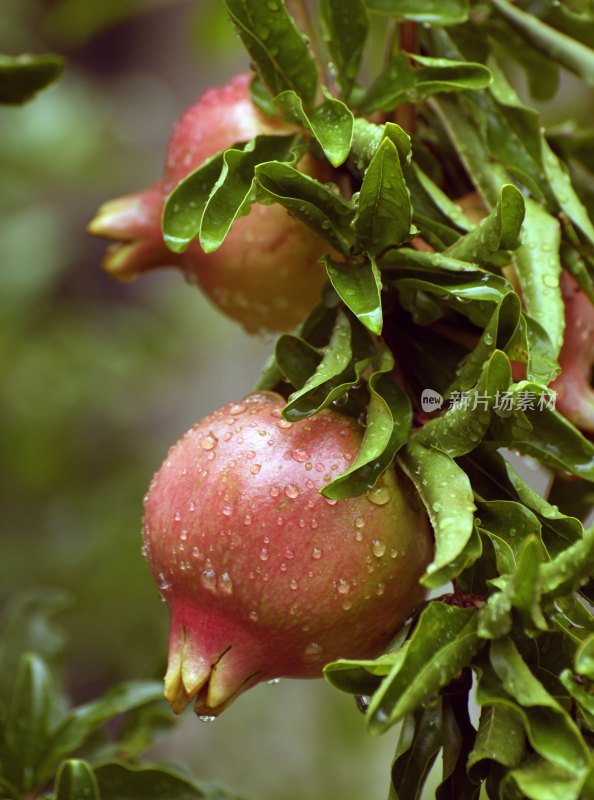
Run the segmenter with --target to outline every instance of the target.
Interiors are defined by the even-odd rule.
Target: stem
[[[397,107],[395,111],[395,121],[403,130],[409,134],[414,134],[416,125],[416,109],[414,103],[404,102]],[[399,44],[400,50],[410,53],[416,52],[417,48],[417,36],[416,23],[409,21],[403,21],[399,23]]]

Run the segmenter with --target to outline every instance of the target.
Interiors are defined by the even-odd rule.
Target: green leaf
[[[592,632],[579,646],[575,654],[574,664],[576,672],[587,677],[594,681],[594,632]]]
[[[421,797],[426,780],[442,745],[443,737],[443,700],[440,696],[435,702],[419,708],[404,718],[391,771],[391,782],[388,800],[417,800]]]
[[[50,729],[55,719],[55,686],[48,668],[44,661],[37,655],[27,652],[21,658],[15,684],[11,703],[6,721],[5,736],[20,774],[20,784],[24,792],[28,792],[36,787],[40,763],[48,747]]]
[[[450,0],[446,3],[441,0],[366,0],[368,7],[376,11],[403,19],[423,23],[439,25],[455,25],[463,22],[468,18],[469,10],[468,0]]]
[[[0,54],[0,103],[9,104],[22,104],[28,101],[39,91],[57,80],[64,68],[64,59],[57,55],[53,54],[36,55],[26,54],[15,56]]]
[[[99,785],[102,800],[241,800],[238,796],[229,794],[216,786],[200,784],[170,769],[163,767],[131,767],[116,763],[109,763],[95,768],[96,779]]]
[[[411,713],[453,679],[470,660],[480,645],[476,632],[476,610],[447,605],[438,601],[433,601],[423,611],[408,643],[404,658],[385,679],[373,697],[367,712],[367,723],[369,731],[374,734],[382,733],[407,714]]]
[[[304,222],[319,236],[331,246],[345,254],[350,252],[354,239],[350,226],[353,216],[353,210],[350,204],[331,188],[300,172],[289,164],[271,162],[258,165],[255,169],[255,175],[258,185],[258,196],[261,201],[273,201],[284,206],[290,214]]]
[[[509,773],[504,782],[506,788],[513,781],[521,792],[521,797],[526,797],[532,800],[574,800],[585,800],[587,795],[582,795],[581,790],[584,783],[584,776],[576,774],[548,761],[533,757],[524,764]],[[507,789],[504,788],[505,793],[507,797]]]
[[[382,325],[381,290],[382,286],[380,273],[372,256],[368,256],[365,260],[340,262],[335,261],[328,257],[324,257],[320,260],[325,266],[332,285],[343,302],[372,333],[381,334]]]
[[[344,103],[332,97],[328,97],[324,102],[309,112],[305,111],[301,98],[293,90],[287,90],[277,95],[274,99],[275,105],[282,110],[289,121],[302,125],[311,132],[319,143],[331,164],[336,167],[340,166],[346,159],[350,151],[353,134],[354,117],[351,111]]]
[[[486,760],[494,761],[508,768],[516,767],[523,761],[526,751],[524,731],[521,718],[512,706],[501,705],[490,705],[482,707],[480,715],[478,729],[474,747],[469,756],[467,766],[471,775],[480,776],[483,769],[482,762]]]
[[[360,66],[369,27],[369,17],[364,0],[321,0],[320,5],[321,18],[324,35],[336,70],[337,79],[342,91],[343,97],[348,98],[355,82]]]
[[[450,456],[436,449],[424,446],[411,436],[408,443],[398,454],[398,461],[408,476],[413,482],[428,513],[435,534],[436,544],[434,558],[421,582],[430,588],[440,586],[449,579],[447,568],[463,551],[473,532],[473,516],[475,509],[472,490],[467,475]]]
[[[372,161],[384,139],[389,139],[396,147],[401,165],[408,165],[411,160],[412,151],[411,138],[398,124],[388,122],[383,125],[379,125],[372,123],[361,117],[356,117],[354,121],[352,146],[348,162],[349,166],[354,173],[362,177]]]
[[[559,283],[561,271],[561,264],[559,255],[560,241],[560,230],[558,221],[535,202],[527,198],[522,245],[514,253],[514,262],[518,273],[525,305],[527,312],[545,329],[552,344],[552,354],[557,358],[563,341],[564,322],[564,307]]]
[[[277,95],[287,89],[294,90],[308,108],[314,104],[318,81],[316,65],[312,53],[281,0],[224,0],[230,17],[253,61],[256,69],[273,94]]]
[[[481,265],[487,265],[499,250],[515,250],[519,245],[519,238],[525,214],[525,207],[523,195],[513,184],[505,184],[501,189],[500,197],[495,207],[488,216],[479,223],[475,228],[460,239],[447,250],[447,255],[451,257]]]
[[[549,183],[561,208],[587,240],[590,245],[594,246],[594,226],[588,214],[587,210],[573,186],[568,171],[552,150],[543,136],[542,138],[542,160]]]
[[[163,699],[163,682],[141,681],[129,681],[116,686],[108,690],[103,697],[76,708],[69,713],[53,733],[49,741],[48,754],[42,768],[43,774],[47,776],[51,775],[52,768],[65,756],[81,747],[93,733],[113,717],[146,704]]]
[[[510,638],[493,640],[490,649],[491,662],[504,690],[519,704],[526,732],[534,749],[544,758],[562,769],[575,773],[583,772],[589,762],[589,754],[581,735],[569,715],[534,676]]]
[[[482,89],[488,86],[492,79],[490,70],[482,64],[399,52],[374,82],[357,106],[360,114],[369,114],[377,110],[390,111],[403,102],[419,103],[431,95],[438,93]],[[411,65],[410,60],[418,64],[416,68]]]
[[[553,60],[560,63],[577,74],[590,85],[594,85],[594,51],[567,35],[544,23],[534,15],[527,13],[506,0],[492,0],[493,4],[499,11],[528,41],[541,50]]]
[[[541,565],[540,569],[543,585],[543,591],[547,593],[553,593],[557,596],[564,594],[576,593],[580,586],[588,580],[594,572],[594,526],[585,531],[584,537],[562,551],[549,562]]]
[[[412,211],[409,192],[404,179],[396,145],[390,139],[385,138],[374,155],[364,177],[359,196],[357,212],[353,224],[354,230],[358,237],[360,250],[376,255],[391,247],[398,246],[410,238]]]
[[[288,420],[295,421],[311,415],[344,395],[360,378],[373,357],[372,345],[363,329],[361,330],[340,310],[337,315],[330,342],[316,353],[321,358],[315,368],[291,396],[283,411],[283,417]],[[316,349],[304,343],[295,342],[295,337],[284,335],[277,340],[276,351],[277,362],[282,372],[296,385],[295,379],[300,382],[306,371],[295,375],[295,361],[293,356],[296,351],[301,360],[304,354],[309,360],[309,365],[313,366]]]
[[[223,151],[207,160],[197,169],[184,178],[175,188],[167,199],[163,210],[162,223],[164,239],[168,248],[174,252],[179,253],[185,251],[191,242],[199,236],[204,210],[213,189],[220,176],[223,165]]]
[[[56,777],[55,792],[55,800],[101,800],[97,781],[90,765],[85,761],[78,759],[70,759],[62,763]]]
[[[367,410],[367,422],[362,444],[358,453],[350,468],[344,473],[325,486],[321,493],[326,497],[338,499],[359,495],[373,488],[381,474],[387,469],[392,462],[395,454],[406,441],[412,420],[412,411],[409,397],[395,384],[390,375],[394,365],[394,359],[389,349],[384,345],[378,357],[376,366],[368,381],[370,400]]]
[[[213,187],[203,211],[200,226],[200,243],[205,253],[213,252],[221,245],[235,220],[239,216],[247,213],[254,199],[253,186],[256,166],[264,162],[273,161],[293,161],[295,157],[291,149],[296,140],[291,136],[262,135],[249,142],[242,150],[231,148],[226,150],[223,155],[223,164],[220,175]]]

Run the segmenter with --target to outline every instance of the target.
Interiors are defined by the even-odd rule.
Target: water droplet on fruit
[[[266,681],[266,684],[269,685],[275,685],[279,684],[280,680],[279,678],[276,678]]]
[[[237,416],[243,413],[246,409],[246,405],[243,403],[239,403],[232,405],[228,412],[233,416]]]
[[[317,463],[315,466],[316,471],[318,472],[322,472],[324,469],[324,464],[322,463]]]
[[[285,494],[287,497],[292,499],[297,498],[299,494],[299,490],[297,486],[293,484],[288,484],[285,488]]]
[[[250,514],[246,514],[244,518],[244,525],[248,526],[251,525],[252,521],[252,515]]]
[[[277,426],[280,428],[290,428],[292,424],[291,422],[283,419],[279,419],[278,423],[277,421]]]
[[[231,516],[233,512],[233,508],[230,506],[225,506],[223,509],[222,513],[226,516],[229,517]]]
[[[174,515],[174,520],[176,521],[180,521],[181,519],[181,514],[178,510]]]
[[[267,561],[268,559],[268,552],[267,548],[262,548],[262,549],[259,554],[259,557],[261,561]]]
[[[386,547],[385,543],[380,540],[375,539],[372,543],[372,551],[375,557],[381,558],[385,554]]]
[[[296,580],[294,579],[292,579],[289,585],[292,590],[297,590],[298,586],[298,584]]]
[[[201,581],[204,587],[210,591],[216,590],[216,586],[217,580],[215,571],[212,569],[205,569],[201,574]]]
[[[322,550],[318,547],[314,547],[312,551],[312,557],[317,560],[321,558],[322,554]]]
[[[249,613],[249,617],[251,621],[256,622],[258,619],[258,615],[256,611],[252,611]]]
[[[377,584],[376,593],[379,597],[383,595],[385,590],[385,585],[381,582]]]
[[[311,642],[306,646],[305,651],[305,655],[316,655],[320,654],[323,650],[323,648],[320,644],[315,642]]]
[[[296,449],[292,451],[292,458],[299,463],[305,462],[310,458],[309,454],[306,450],[300,449]]]
[[[216,446],[218,441],[216,437],[211,433],[210,433],[201,440],[201,447],[205,450],[209,451],[213,450]]]
[[[337,499],[331,498],[326,497],[325,499],[327,504],[331,506],[335,506],[337,503]]]
[[[217,585],[219,590],[224,594],[230,595],[233,591],[233,587],[232,580],[229,574],[225,571],[218,579]]]
[[[292,550],[288,549],[285,552],[285,554],[286,558],[291,559],[294,557],[294,554]]]
[[[254,475],[258,474],[261,468],[261,464],[253,464],[250,469],[250,473]]]
[[[272,486],[269,491],[270,496],[274,498],[278,497],[280,493],[280,488],[277,486]]]
[[[341,594],[347,594],[350,590],[350,584],[345,580],[341,578],[338,582],[337,587],[337,591]]]
[[[367,495],[367,499],[371,502],[376,505],[384,505],[388,502],[390,498],[390,494],[388,489],[384,486],[371,490]]]

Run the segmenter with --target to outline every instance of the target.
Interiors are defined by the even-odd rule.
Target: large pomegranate
[[[212,301],[227,315],[241,322],[248,332],[289,330],[296,325],[315,304],[326,275],[317,259],[329,250],[329,246],[301,222],[290,217],[281,205],[253,205],[249,214],[236,220],[223,244],[214,252],[205,255],[197,239],[183,254],[174,254],[165,245],[161,229],[161,218],[165,200],[180,181],[210,157],[239,141],[247,141],[260,134],[285,134],[293,130],[281,121],[264,115],[252,103],[249,96],[250,73],[241,73],[224,86],[207,89],[180,118],[169,141],[164,176],[149,189],[104,203],[88,227],[89,234],[117,240],[108,250],[104,263],[105,269],[119,279],[128,280],[152,268],[174,266],[181,268],[191,282],[197,282]],[[330,180],[333,171],[325,164],[307,155],[298,163],[301,170],[321,180]]]
[[[145,499],[144,552],[171,613],[169,660],[164,691],[175,712],[180,712],[194,699],[197,714],[216,716],[240,693],[258,682],[282,677],[307,678],[320,676],[323,665],[340,657],[374,657],[383,650],[410,612],[425,596],[418,581],[433,552],[430,527],[407,478],[390,468],[367,495],[337,501],[324,498],[318,490],[347,468],[360,447],[362,433],[358,422],[325,409],[310,419],[290,423],[280,418],[284,400],[274,393],[255,393],[238,403],[228,403],[194,426],[170,450]]]

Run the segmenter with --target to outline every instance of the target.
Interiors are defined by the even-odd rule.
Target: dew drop
[[[205,569],[201,574],[201,581],[204,587],[209,590],[215,590],[217,583],[216,572],[212,569]]]
[[[384,505],[388,502],[390,498],[390,494],[388,489],[384,486],[375,489],[371,491],[367,494],[367,499],[371,502],[376,505]]]
[[[275,685],[279,684],[280,680],[279,678],[275,678],[267,681],[266,682],[267,685]]]
[[[383,595],[385,590],[385,586],[384,583],[379,582],[377,586],[376,591],[377,596],[381,596]]]
[[[219,590],[224,594],[230,595],[233,591],[233,587],[232,580],[229,574],[225,571],[218,579],[217,585]]]
[[[289,585],[292,590],[297,590],[298,586],[298,584],[296,580],[294,579],[292,579]]]
[[[312,557],[317,560],[321,558],[322,554],[322,550],[318,547],[314,547],[312,551]]]
[[[280,488],[277,486],[272,486],[269,491],[270,496],[274,498],[278,497],[280,493]]]
[[[246,525],[251,525],[252,523],[252,515],[247,513],[243,519],[243,524]]]
[[[241,403],[237,403],[237,404],[232,405],[229,411],[230,415],[237,416],[245,412],[246,408],[245,404]]]
[[[259,557],[261,561],[267,561],[268,559],[268,552],[267,548],[262,548],[259,554]]]
[[[335,506],[337,503],[338,502],[337,499],[331,498],[326,497],[325,499],[327,504],[331,506]]]
[[[230,506],[225,506],[223,509],[222,513],[226,516],[229,517],[231,516],[233,512],[233,508]]]
[[[343,610],[347,611],[351,609],[352,607],[352,601],[347,598],[345,598],[342,603],[342,606]]]
[[[205,450],[210,451],[216,447],[218,439],[211,433],[204,437],[201,441],[201,447]]]
[[[297,486],[293,484],[288,484],[285,488],[285,494],[287,497],[292,499],[297,498],[299,494],[299,490]]]
[[[289,421],[283,419],[279,419],[278,423],[277,421],[277,427],[286,429],[291,427],[292,423]]]
[[[375,539],[372,543],[372,551],[375,557],[381,558],[385,554],[386,547],[385,543],[380,540]]]
[[[343,579],[339,579],[337,586],[337,591],[341,594],[347,594],[350,590],[350,585],[347,581]]]
[[[362,529],[365,525],[365,521],[360,517],[355,521],[355,527],[359,529]]]
[[[253,464],[250,469],[250,473],[254,475],[258,474],[261,468],[261,464]]]
[[[256,611],[251,611],[249,614],[249,619],[254,622],[256,622],[258,619],[258,615]]]
[[[213,722],[216,718],[215,716],[209,715],[199,715],[198,718],[201,722],[205,723],[209,723]]]
[[[294,449],[291,455],[294,460],[300,463],[306,462],[310,458],[309,454],[306,450],[300,449]]]
[[[316,655],[322,652],[324,648],[320,644],[315,642],[311,642],[306,646],[305,651],[305,655]]]
[[[294,554],[292,550],[288,549],[285,551],[285,555],[287,559],[292,559],[294,556]]]
[[[319,462],[315,466],[316,471],[319,472],[321,472],[325,469],[324,464]]]
[[[175,521],[180,521],[181,519],[181,513],[178,511],[176,511],[174,517]]]

